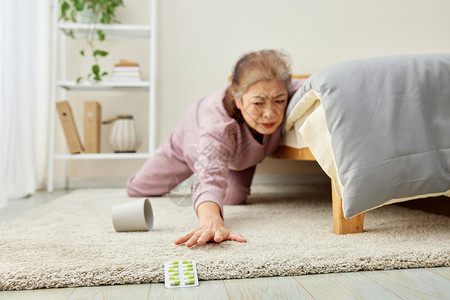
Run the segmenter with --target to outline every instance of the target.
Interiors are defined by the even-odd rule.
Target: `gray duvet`
[[[444,193],[450,189],[450,54],[433,54],[431,55],[411,55],[375,58],[343,62],[313,74],[295,94],[289,105],[287,114],[308,90],[313,89],[321,93],[321,101],[324,109],[339,178],[344,188],[342,194],[345,217],[350,217],[394,199],[426,194]]]

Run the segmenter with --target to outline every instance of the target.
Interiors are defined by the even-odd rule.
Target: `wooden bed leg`
[[[338,195],[335,190],[334,183],[332,179],[331,184],[332,199],[333,219],[333,226],[335,234],[340,234],[359,233],[363,232],[364,216],[364,212],[354,217],[347,219],[344,218],[342,206],[342,199]]]

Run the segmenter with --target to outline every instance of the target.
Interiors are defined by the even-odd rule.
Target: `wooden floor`
[[[360,272],[264,278],[233,280],[201,281],[199,286],[192,288],[166,289],[163,284],[149,284],[89,287],[0,292],[0,299],[31,299],[36,300],[43,299],[47,300],[58,299],[125,299],[450,299],[450,268],[434,268],[430,269],[418,269]],[[66,191],[56,191],[52,194],[40,192],[30,198],[11,201],[8,206],[0,209],[0,223],[7,221],[33,208],[48,202],[66,193]]]

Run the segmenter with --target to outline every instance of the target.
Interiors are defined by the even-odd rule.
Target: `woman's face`
[[[241,112],[244,119],[250,127],[259,133],[264,134],[273,134],[283,121],[288,98],[288,92],[285,85],[277,80],[276,79],[259,81],[250,86],[243,95],[241,100],[235,98],[235,102],[237,107]]]

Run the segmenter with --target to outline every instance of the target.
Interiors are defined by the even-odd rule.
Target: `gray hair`
[[[243,94],[247,91],[248,87],[262,80],[270,80],[274,79],[286,85],[287,92],[290,90],[291,80],[290,60],[288,55],[284,52],[273,50],[261,50],[246,54],[239,59],[234,68],[232,78],[231,84],[227,91],[224,102],[227,111],[230,117],[241,120],[242,116],[239,109],[235,106],[234,98],[241,100]]]

